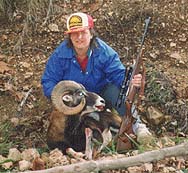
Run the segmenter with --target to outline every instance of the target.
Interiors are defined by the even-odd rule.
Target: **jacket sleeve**
[[[51,93],[54,87],[58,82],[62,80],[63,73],[63,69],[62,72],[60,69],[60,58],[58,57],[59,55],[58,50],[55,50],[53,54],[52,54],[48,60],[44,71],[42,77],[41,82],[43,89],[44,95],[48,97],[49,98],[51,97]],[[61,72],[60,74],[60,70]]]
[[[103,65],[103,70],[106,75],[106,79],[111,83],[115,85],[116,85],[119,89],[123,81],[125,74],[125,66],[123,64],[120,60],[118,53],[113,49],[107,45],[106,45],[104,49],[103,54],[100,56],[104,58],[102,58],[100,58],[101,62]],[[105,58],[103,57],[107,57]]]
[[[125,67],[121,61],[120,60],[119,56],[113,49],[109,49],[109,50],[105,52],[109,55],[105,55],[108,57],[108,61],[107,59],[104,65],[104,68],[106,76],[106,77],[110,82],[114,84],[115,84],[119,89],[123,81],[125,74]]]

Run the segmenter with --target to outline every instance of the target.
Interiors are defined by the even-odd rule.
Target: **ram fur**
[[[119,128],[121,120],[117,115],[115,115],[105,107],[105,102],[103,98],[96,94],[91,92],[86,91],[83,86],[75,82],[66,80],[68,81],[62,81],[55,86],[52,92],[52,96],[51,98],[55,108],[52,112],[49,119],[49,126],[47,134],[47,143],[50,149],[59,148],[65,153],[67,148],[72,148],[76,151],[84,151],[86,145],[85,128],[89,127],[89,128],[93,130],[94,137],[98,140],[104,141],[102,133],[103,133],[105,129],[110,129],[110,127]]]

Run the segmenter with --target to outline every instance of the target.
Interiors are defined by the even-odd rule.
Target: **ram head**
[[[74,115],[80,113],[84,109],[88,111],[88,112],[97,111],[102,111],[105,105],[105,102],[103,98],[94,93],[88,92],[85,90],[84,86],[73,81],[68,80],[64,80],[64,81],[59,82],[54,88],[51,96],[52,102],[57,110],[65,115]],[[86,103],[86,98],[87,100],[87,106]]]

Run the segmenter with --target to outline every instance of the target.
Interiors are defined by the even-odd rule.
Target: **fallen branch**
[[[45,20],[42,24],[43,27],[47,22],[49,18],[49,16],[51,12],[53,6],[52,1],[53,0],[50,0],[49,3],[47,14]]]
[[[128,167],[141,165],[144,163],[161,160],[167,157],[188,155],[188,142],[186,142],[179,145],[158,150],[150,151],[134,156],[122,158],[113,159],[109,160],[100,160],[94,161],[94,160],[64,166],[60,166],[44,170],[38,171],[27,171],[27,173],[54,173],[58,172],[69,173],[77,172],[75,173],[86,173],[90,172],[94,173],[98,173],[99,170],[108,170],[119,169],[123,169]]]
[[[34,89],[30,88],[28,92],[26,93],[24,98],[22,100],[19,106],[18,107],[17,112],[17,116],[19,116],[25,103],[26,103],[26,101],[29,95],[32,91]]]

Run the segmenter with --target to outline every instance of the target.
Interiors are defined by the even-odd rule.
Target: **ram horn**
[[[62,99],[63,96],[71,91],[73,91],[79,89],[86,89],[83,86],[73,81],[67,80],[63,80],[65,81],[60,81],[54,88],[52,92],[51,97],[52,102],[57,110],[60,112],[61,112],[66,115],[73,115],[79,113],[84,107],[86,103],[86,101],[84,97],[83,98],[78,105],[74,107],[70,107],[65,104]]]

